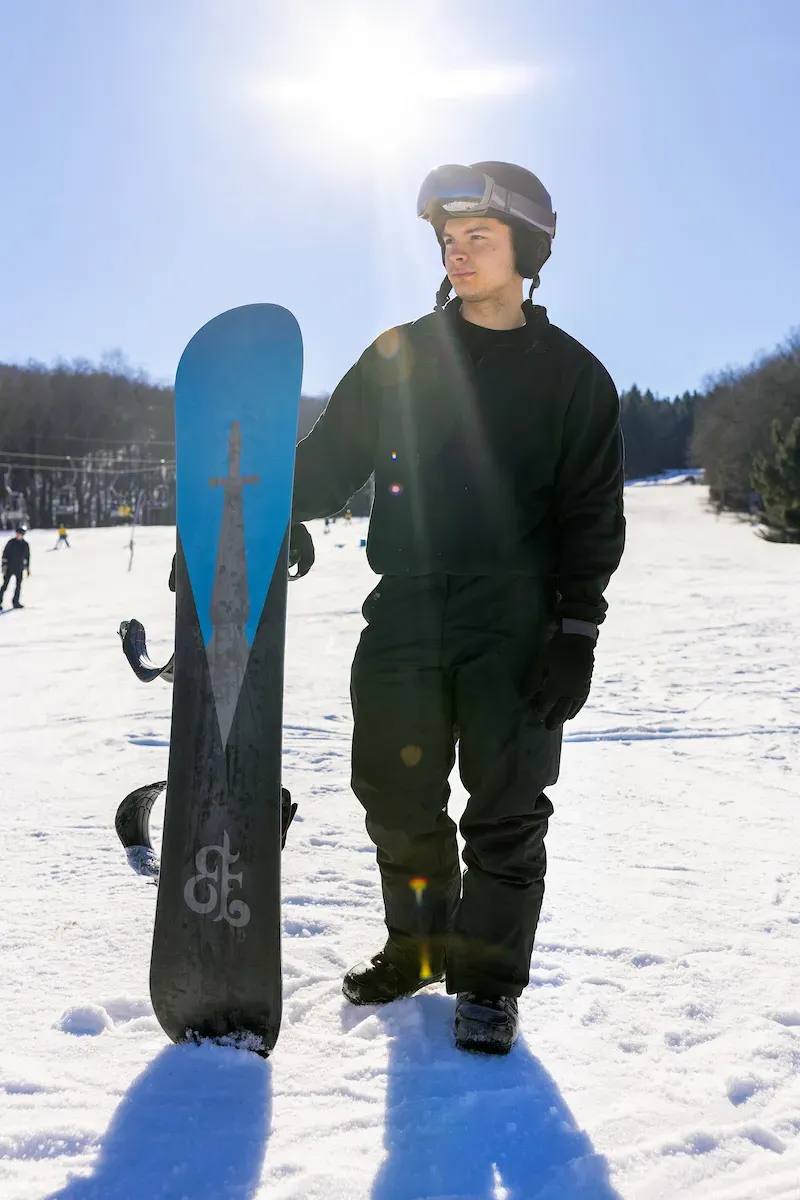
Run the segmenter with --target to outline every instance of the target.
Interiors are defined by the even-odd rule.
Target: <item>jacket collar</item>
[[[526,326],[525,353],[546,353],[546,334],[550,324],[545,306],[534,305],[530,299],[523,301],[522,308],[526,318]],[[460,319],[462,301],[458,298],[453,298],[440,310],[431,315],[440,319],[429,324],[425,332],[434,333],[440,326],[439,321],[444,319],[450,332],[455,332],[454,322]]]

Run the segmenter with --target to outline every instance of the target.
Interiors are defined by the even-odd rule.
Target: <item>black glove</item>
[[[546,650],[545,659],[545,674],[542,684],[533,696],[531,702],[537,720],[542,721],[548,730],[553,731],[566,722],[574,718],[584,705],[589,695],[593,671],[595,642],[592,637],[579,633],[566,633],[559,629],[554,635]]]
[[[314,564],[315,556],[313,541],[307,528],[301,522],[291,525],[290,533],[289,556],[289,578],[293,580],[300,578],[307,574]],[[292,574],[292,568],[296,569]]]
[[[175,593],[176,589],[176,554],[173,557],[170,575],[168,585],[171,592]]]

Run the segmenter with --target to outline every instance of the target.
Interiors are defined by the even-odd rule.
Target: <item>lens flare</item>
[[[414,767],[418,765],[422,758],[422,748],[416,745],[410,745],[403,747],[400,751],[401,760],[406,767]]]

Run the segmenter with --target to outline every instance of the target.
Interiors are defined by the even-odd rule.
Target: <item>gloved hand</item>
[[[559,629],[554,635],[547,648],[545,658],[545,676],[541,685],[532,698],[531,702],[536,719],[543,722],[548,730],[553,731],[566,722],[574,718],[584,705],[589,695],[594,663],[594,638],[580,633],[566,633]]]
[[[175,554],[172,561],[171,570],[168,583],[169,590],[175,594],[176,588],[176,554]]]
[[[314,564],[315,556],[313,541],[307,528],[301,523],[296,523],[291,526],[290,533],[289,556],[289,579],[294,580],[302,577],[308,573]],[[292,568],[297,568],[293,574]]]

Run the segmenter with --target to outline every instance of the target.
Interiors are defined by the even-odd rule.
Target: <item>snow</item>
[[[165,684],[139,685],[121,655],[115,627],[133,614],[146,621],[152,657],[161,662],[171,652],[172,598],[166,587],[175,530],[140,529],[131,574],[124,530],[73,531],[71,549],[50,553],[55,534],[32,531],[33,574],[23,587],[25,610],[1,615],[4,865],[0,886],[0,1196],[5,1200],[251,1200],[577,1200],[795,1200],[800,1194],[800,869],[797,856],[800,747],[800,547],[761,542],[744,521],[711,514],[702,485],[628,490],[629,549],[609,592],[610,616],[601,634],[593,699],[568,729],[550,834],[548,888],[528,989],[521,1000],[522,1038],[507,1061],[456,1052],[451,1033],[453,1001],[438,986],[382,1010],[350,1008],[339,993],[343,971],[383,943],[379,881],[359,808],[349,790],[349,664],[362,623],[359,606],[374,583],[361,546],[364,522],[313,528],[319,560],[309,577],[290,586],[285,723],[285,781],[301,804],[284,857],[284,1025],[271,1060],[228,1047],[169,1045],[151,1012],[147,977],[155,888],[132,873],[113,830],[115,807],[126,791],[165,776],[171,691]]]
[[[682,469],[671,469],[655,475],[626,480],[625,488],[649,486],[671,486],[703,482],[704,474],[703,469],[689,468]]]

